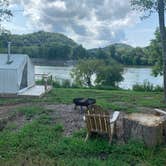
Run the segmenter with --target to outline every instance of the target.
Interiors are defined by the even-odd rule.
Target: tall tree
[[[72,70],[71,75],[75,83],[80,86],[91,87],[94,85],[101,86],[107,86],[116,87],[120,81],[124,80],[123,79],[122,75],[123,69],[121,66],[116,63],[106,64],[108,63],[104,60],[98,59],[86,59],[82,60],[79,60],[79,61],[74,69]]]
[[[9,0],[0,0],[0,34],[4,32],[4,29],[2,25],[2,22],[6,20],[7,22],[12,15],[11,9],[10,11],[8,7],[9,7]]]
[[[163,67],[162,63],[163,65],[162,51],[161,40],[159,28],[157,28],[157,31],[156,29],[154,36],[155,34],[155,38],[152,41],[151,39],[150,45],[147,47],[146,52],[147,50],[146,54],[150,54],[149,58],[149,62],[152,64],[154,64],[152,73],[154,76],[163,75]]]
[[[105,66],[103,60],[93,59],[85,59],[87,60],[83,59],[85,60],[79,60],[79,61],[74,69],[72,70],[71,75],[77,85],[82,86],[91,87],[93,83],[93,76],[97,74],[98,68],[102,66]]]
[[[161,39],[162,47],[163,66],[163,70],[164,86],[164,100],[166,103],[166,34],[165,25],[164,12],[165,8],[166,0],[131,0],[131,5],[132,5],[134,10],[140,10],[142,12],[143,10],[146,14],[145,17],[146,17],[150,16],[153,12],[157,12],[158,13],[159,21],[159,26]]]

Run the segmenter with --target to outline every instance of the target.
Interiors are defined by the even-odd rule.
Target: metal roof
[[[10,60],[13,61],[11,64],[7,64],[7,58],[8,54],[0,54],[0,69],[18,69],[20,65],[21,66],[25,62],[28,56],[25,54],[11,54],[10,56]]]

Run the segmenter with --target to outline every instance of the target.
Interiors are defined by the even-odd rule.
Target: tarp
[[[11,64],[7,64],[7,54],[0,54],[0,93],[5,94],[16,94],[19,92],[22,79],[23,75],[23,71],[27,64],[27,85],[26,89],[35,85],[35,78],[34,67],[30,59],[27,55],[21,54],[11,54],[10,58],[12,62]]]

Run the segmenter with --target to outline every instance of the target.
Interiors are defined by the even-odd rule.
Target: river
[[[137,83],[139,84],[143,84],[144,81],[148,81],[149,82],[155,86],[157,85],[162,86],[163,84],[163,79],[161,76],[155,77],[151,75],[152,69],[150,68],[145,67],[141,68],[131,67],[126,67],[125,66],[123,75],[124,79],[123,81],[119,83],[119,87],[120,87],[124,89],[132,89],[132,86]],[[35,66],[35,73],[38,74],[50,73],[53,77],[59,80],[66,79],[71,79],[70,73],[73,67],[72,66],[66,67],[48,66]]]

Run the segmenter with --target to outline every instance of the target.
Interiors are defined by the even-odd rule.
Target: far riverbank
[[[37,66],[72,66],[76,64],[76,61],[72,60],[51,60],[39,58],[31,58],[32,62]]]

